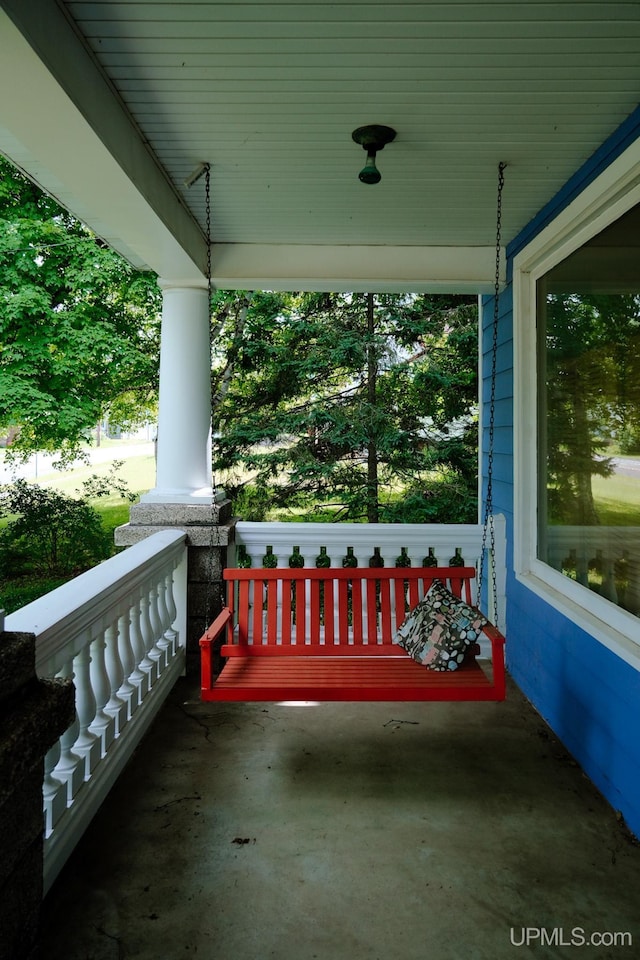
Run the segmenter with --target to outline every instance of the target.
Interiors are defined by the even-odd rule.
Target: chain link
[[[487,480],[480,562],[477,585],[477,605],[479,606],[487,559],[487,540],[489,544],[492,561],[490,569],[494,624],[498,627],[497,586],[495,560],[495,529],[493,511],[493,481],[496,391],[498,339],[501,250],[502,214],[502,201],[505,163],[501,162],[498,168],[498,180],[496,214],[496,233],[493,320],[492,324],[491,371],[490,378],[489,421],[487,455]]]

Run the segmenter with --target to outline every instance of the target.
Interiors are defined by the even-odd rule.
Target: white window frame
[[[640,670],[640,619],[572,580],[537,558],[537,528],[538,464],[537,449],[536,282],[552,268],[640,202],[640,139],[638,139],[593,181],[514,258],[513,275],[514,349],[514,565],[516,578],[548,603],[636,668]]]

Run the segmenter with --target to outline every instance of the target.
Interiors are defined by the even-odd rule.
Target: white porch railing
[[[563,571],[580,583],[636,615],[640,614],[640,540],[638,527],[596,526],[558,526],[548,526],[546,533],[547,561],[554,569]]]
[[[262,566],[267,547],[271,548],[279,566],[287,566],[296,546],[306,566],[316,566],[316,559],[324,548],[332,566],[340,566],[350,547],[360,566],[367,566],[377,547],[385,566],[392,567],[404,552],[412,566],[421,566],[426,557],[434,565],[447,566],[456,555],[464,561],[465,565],[479,567],[482,549],[483,527],[479,524],[460,525],[420,524],[284,523],[239,521],[236,527],[236,555],[229,558],[231,567],[241,561],[245,552],[253,567]],[[493,564],[496,574],[497,612],[493,609],[492,590],[488,590],[488,617],[504,627],[505,619],[506,556],[506,526],[504,517],[500,514],[494,518],[495,536],[495,557],[489,557],[484,578],[489,581]]]
[[[186,538],[183,532],[162,531],[128,549],[5,618],[6,630],[33,633],[36,637],[36,671],[39,676],[73,678],[76,690],[76,719],[45,758],[44,803],[45,825],[44,858],[44,888],[46,893],[155,716],[178,676],[183,672],[186,616]]]

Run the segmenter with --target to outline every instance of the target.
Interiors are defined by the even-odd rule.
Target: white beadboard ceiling
[[[507,244],[637,105],[640,86],[640,3],[531,0],[524,2],[329,2],[187,2],[71,0],[61,5],[185,205],[204,228],[204,190],[202,180],[188,191],[183,182],[202,160],[212,164],[213,236],[217,244],[320,245],[380,245],[392,247],[491,247],[494,242],[497,169],[499,161],[507,162],[502,240]],[[398,137],[378,155],[382,183],[369,187],[356,179],[366,155],[351,139],[351,130],[367,122],[394,126]]]

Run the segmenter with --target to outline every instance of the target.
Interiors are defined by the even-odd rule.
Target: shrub
[[[251,484],[244,484],[237,487],[227,487],[227,494],[232,498],[234,514],[248,521],[264,521],[268,519],[269,513],[273,506],[273,497],[271,493],[262,487],[258,487]]]
[[[619,448],[622,455],[634,455],[640,453],[640,426],[636,425],[632,426],[626,425],[620,433],[619,438]]]
[[[110,541],[102,526],[99,514],[82,498],[73,498],[57,491],[30,484],[23,479],[1,488],[0,514],[11,518],[0,534],[0,577],[13,578],[32,573],[54,576],[72,575],[83,570],[109,556],[111,549]]]

